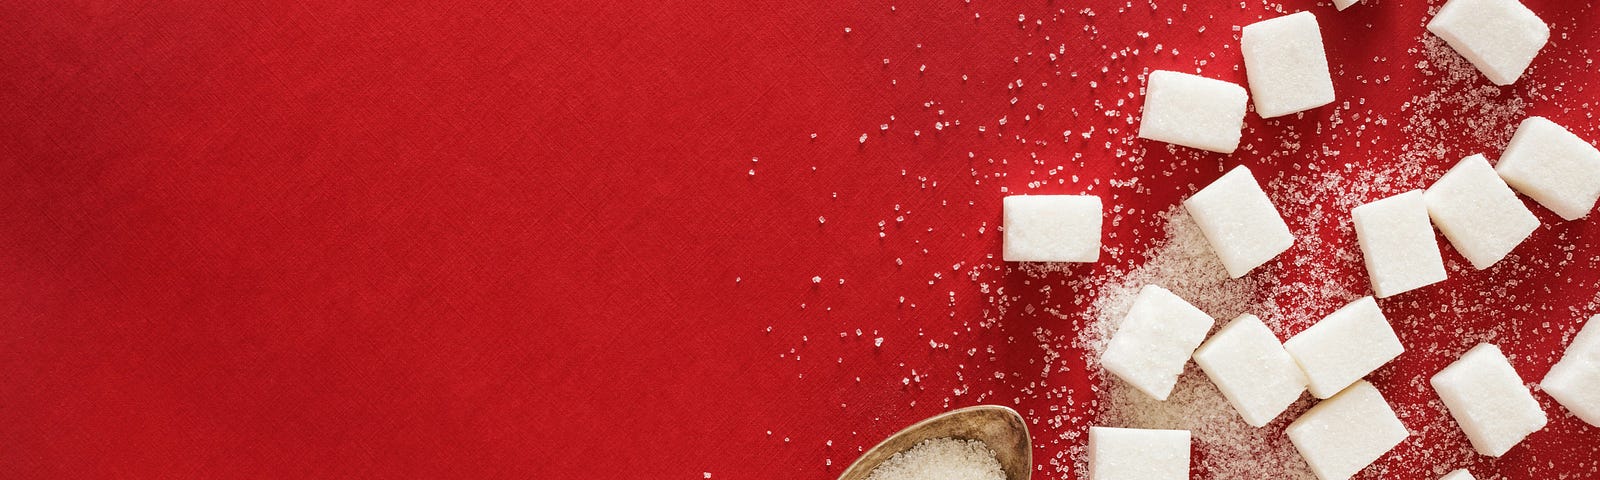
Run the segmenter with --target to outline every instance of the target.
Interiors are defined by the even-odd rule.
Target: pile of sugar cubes
[[[1476,269],[1487,269],[1506,257],[1539,226],[1539,220],[1516,195],[1520,192],[1567,221],[1585,218],[1600,197],[1600,150],[1549,119],[1532,116],[1521,123],[1495,166],[1481,153],[1465,157],[1425,189],[1403,192],[1353,208],[1351,218],[1374,295],[1357,299],[1283,342],[1258,316],[1243,314],[1217,329],[1211,316],[1160,285],[1143,287],[1099,359],[1105,371],[1154,399],[1165,401],[1191,358],[1249,426],[1268,425],[1306,392],[1321,401],[1289,424],[1285,433],[1319,479],[1349,479],[1408,438],[1409,432],[1381,392],[1363,378],[1406,351],[1376,300],[1446,281],[1445,257],[1432,232],[1437,227],[1457,253]],[[1250,91],[1237,84],[1180,72],[1150,72],[1138,137],[1225,154],[1237,150],[1249,102],[1263,119],[1291,114],[1333,103],[1335,95],[1318,23],[1312,12],[1302,12],[1253,23],[1242,28],[1241,49]],[[1429,379],[1432,387],[1479,454],[1501,456],[1548,422],[1545,413],[1512,364],[1495,344],[1481,343]],[[1231,278],[1243,277],[1293,246],[1295,239],[1275,205],[1248,168],[1239,165],[1182,202]],[[1449,0],[1427,26],[1498,86],[1516,82],[1548,39],[1549,27],[1517,0]],[[1004,260],[1020,262],[1096,262],[1099,257],[1103,207],[1099,198],[1087,195],[1023,195],[1004,198]],[[1190,431],[1092,427],[1087,441],[1091,479],[1183,479],[1189,475]],[[1591,318],[1538,387],[1580,419],[1600,427],[1600,317]],[[1452,480],[1473,478],[1463,469],[1443,477]],[[1334,0],[1341,11],[1358,0]]]

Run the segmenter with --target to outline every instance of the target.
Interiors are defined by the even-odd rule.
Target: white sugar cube
[[[1029,262],[1096,262],[1100,256],[1102,217],[1102,205],[1099,197],[1087,195],[1012,195],[1003,199],[1003,257],[1004,261]]]
[[[1247,167],[1238,166],[1183,202],[1185,208],[1197,224],[1231,277],[1238,278],[1285,251],[1294,243],[1294,238],[1281,216]]]
[[[1333,0],[1334,5],[1335,5],[1337,10],[1341,11],[1353,5],[1360,0]]]
[[[1404,348],[1373,297],[1363,297],[1339,309],[1285,342],[1284,347],[1306,373],[1310,392],[1318,398],[1328,398],[1405,352]]]
[[[1484,342],[1471,349],[1456,361],[1432,377],[1429,381],[1475,448],[1480,454],[1497,457],[1501,456],[1531,433],[1543,428],[1547,422],[1546,416],[1517,373],[1498,347]]]
[[[1600,315],[1590,318],[1568,347],[1563,356],[1550,370],[1540,384],[1540,388],[1577,417],[1590,425],[1600,427],[1600,319]]]
[[[1424,192],[1424,199],[1433,222],[1455,248],[1477,269],[1485,269],[1502,259],[1538,227],[1539,221],[1497,174],[1482,154],[1467,157],[1448,171]]]
[[[1353,208],[1352,215],[1358,241],[1373,290],[1380,299],[1445,280],[1447,275],[1421,190],[1413,190]]]
[[[1496,170],[1508,185],[1533,199],[1568,221],[1586,216],[1600,197],[1600,150],[1563,127],[1545,118],[1535,116],[1522,121],[1496,166]]]
[[[1214,320],[1207,314],[1171,292],[1159,286],[1147,285],[1136,296],[1125,318],[1114,334],[1101,358],[1101,364],[1107,370],[1141,391],[1159,400],[1167,398],[1193,352],[1214,324]]]
[[[1377,389],[1364,380],[1355,383],[1335,396],[1316,405],[1290,424],[1286,432],[1291,441],[1315,474],[1322,480],[1347,480],[1399,444],[1410,434]]]
[[[1440,480],[1476,480],[1474,476],[1466,469],[1459,469],[1454,471],[1453,471],[1440,478]]]
[[[1088,441],[1088,464],[1090,480],[1187,480],[1189,475],[1191,433],[1186,430],[1160,430],[1100,427],[1090,427]]]
[[[1510,85],[1518,79],[1550,37],[1549,27],[1533,12],[1517,0],[1449,0],[1428,24],[1427,29],[1444,40],[1457,52],[1467,59],[1496,85]]]
[[[1329,70],[1319,25],[1314,15],[1309,12],[1301,12],[1249,24],[1242,29],[1241,48],[1251,95],[1258,114],[1266,119],[1303,111],[1332,103],[1336,98]]]
[[[1157,70],[1150,73],[1147,79],[1146,94],[1138,137],[1221,153],[1232,153],[1239,145],[1247,101],[1247,94],[1243,87],[1233,83],[1179,72]]]
[[[1307,381],[1299,366],[1283,348],[1276,335],[1255,315],[1244,314],[1223,327],[1194,352],[1193,359],[1250,426],[1259,427],[1266,425],[1298,399],[1306,389]]]

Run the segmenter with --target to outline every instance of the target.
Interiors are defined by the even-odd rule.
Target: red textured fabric
[[[1034,335],[1076,328],[1025,304],[1082,310],[1083,278],[1137,262],[1156,231],[1136,226],[1236,164],[1265,176],[1310,174],[1298,153],[1278,151],[1290,129],[1304,149],[1332,149],[1354,170],[1397,157],[1410,99],[1438,85],[1417,68],[1427,1],[1367,0],[1343,12],[1313,1],[1287,1],[1281,11],[1313,10],[1322,23],[1341,103],[1384,119],[1329,124],[1329,108],[1267,122],[1251,115],[1243,150],[1225,157],[1135,140],[1136,151],[1108,143],[1134,135],[1142,71],[1163,67],[1243,82],[1235,26],[1280,14],[1256,2],[1107,1],[705,2],[17,2],[0,4],[0,473],[9,478],[604,478],[829,478],[882,437],[924,416],[979,402],[1011,405],[1031,418],[1041,478],[1059,478],[1066,432],[1084,430],[1089,380],[1078,351],[1051,359]],[[1530,383],[1542,377],[1565,333],[1595,310],[1599,219],[1565,222],[1530,202],[1544,224],[1514,257],[1528,268],[1473,272],[1445,245],[1450,281],[1383,302],[1412,351],[1374,376],[1415,434],[1367,476],[1433,478],[1421,445],[1466,445],[1458,429],[1422,429],[1440,411],[1424,379],[1480,338],[1495,338]],[[1109,224],[1105,260],[1035,279],[998,262],[1000,199],[1008,191],[1101,194],[1128,219]],[[1554,31],[1525,80],[1492,93],[1595,140],[1597,13],[1590,1],[1526,0]],[[1520,479],[1593,476],[1600,435],[1536,392],[1553,421],[1504,458],[1473,460],[1474,473]],[[1330,277],[1358,292],[1366,287],[1361,265],[1297,247],[1266,268]],[[1456,137],[1434,168],[1479,151],[1496,157],[1514,123],[1492,138]],[[1424,316],[1444,303],[1498,299],[1438,326]],[[1077,386],[1074,406],[1036,392],[1061,383]],[[1357,248],[1349,230],[1331,227],[1316,234],[1345,249]],[[1069,368],[1045,380],[1039,373],[1046,361]],[[1288,205],[1287,215],[1306,215],[1312,205]],[[1474,122],[1470,110],[1440,121]],[[1076,420],[1050,425],[1060,408]]]

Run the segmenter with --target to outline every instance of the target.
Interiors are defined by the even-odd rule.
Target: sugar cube
[[[1545,118],[1535,116],[1522,121],[1496,166],[1496,171],[1508,185],[1533,199],[1568,221],[1586,216],[1600,197],[1600,150],[1563,127]]]
[[[1566,350],[1562,358],[1549,371],[1540,384],[1540,388],[1577,417],[1590,425],[1600,427],[1600,319],[1600,314],[1589,319]]]
[[[1435,283],[1446,279],[1446,273],[1421,190],[1413,190],[1353,208],[1352,215],[1358,241],[1373,290],[1378,298],[1384,298]]]
[[[1193,352],[1214,324],[1214,320],[1207,314],[1166,289],[1155,285],[1147,285],[1140,290],[1121,324],[1117,329],[1102,356],[1101,363],[1105,369],[1141,391],[1160,401],[1167,398]]]
[[[1014,195],[1003,198],[1003,259],[1007,261],[1030,262],[1096,262],[1100,256],[1102,217],[1102,205],[1099,197],[1088,195]]]
[[[1515,247],[1528,237],[1539,225],[1539,221],[1497,174],[1482,154],[1468,156],[1448,171],[1423,193],[1429,214],[1435,225],[1456,249],[1477,269],[1485,269],[1502,259]]]
[[[1360,0],[1333,0],[1334,5],[1335,5],[1337,10],[1341,11],[1353,5]]]
[[[1381,457],[1408,437],[1409,432],[1377,389],[1364,380],[1355,383],[1331,398],[1317,404],[1289,425],[1286,432],[1292,443],[1316,475],[1323,480],[1339,480],[1348,479]]]
[[[1443,39],[1456,51],[1472,63],[1492,82],[1498,85],[1510,85],[1518,79],[1550,37],[1549,27],[1533,12],[1517,0],[1448,0],[1427,25],[1428,30]]]
[[[1298,399],[1306,389],[1307,381],[1304,374],[1294,360],[1283,348],[1276,335],[1255,315],[1243,314],[1220,329],[1194,352],[1193,359],[1250,426],[1259,427],[1266,425]]]
[[[1188,480],[1189,474],[1191,433],[1186,430],[1165,430],[1095,427],[1090,427],[1088,441],[1088,457],[1089,479],[1094,480]]]
[[[1258,114],[1264,118],[1271,118],[1307,110],[1332,103],[1336,98],[1329,70],[1319,25],[1314,15],[1309,12],[1300,12],[1253,23],[1242,28],[1241,48],[1251,95]]]
[[[1239,145],[1247,101],[1247,94],[1243,87],[1233,83],[1179,72],[1158,70],[1150,73],[1147,79],[1146,95],[1138,137],[1221,153],[1232,153]]]
[[[1309,391],[1318,398],[1328,398],[1405,352],[1404,348],[1373,297],[1368,296],[1351,302],[1285,342],[1284,347],[1307,375]]]
[[[1497,457],[1505,453],[1529,434],[1543,428],[1547,422],[1546,415],[1500,349],[1492,344],[1482,343],[1467,351],[1463,356],[1431,378],[1430,382],[1479,454]]]
[[[1440,480],[1476,480],[1474,476],[1466,469],[1459,469],[1454,471],[1453,471],[1440,478]]]
[[[1185,209],[1194,219],[1213,250],[1220,258],[1231,278],[1239,278],[1286,250],[1294,243],[1294,238],[1281,216],[1247,167],[1240,165],[1202,189],[1183,202]]]

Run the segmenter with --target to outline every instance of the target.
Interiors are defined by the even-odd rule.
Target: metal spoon
[[[951,411],[925,419],[892,435],[863,454],[842,473],[838,480],[865,480],[877,466],[893,455],[906,450],[927,439],[948,437],[981,441],[994,452],[1008,480],[1029,480],[1031,476],[1031,446],[1028,432],[1022,416],[1010,408],[997,405],[979,405]]]

